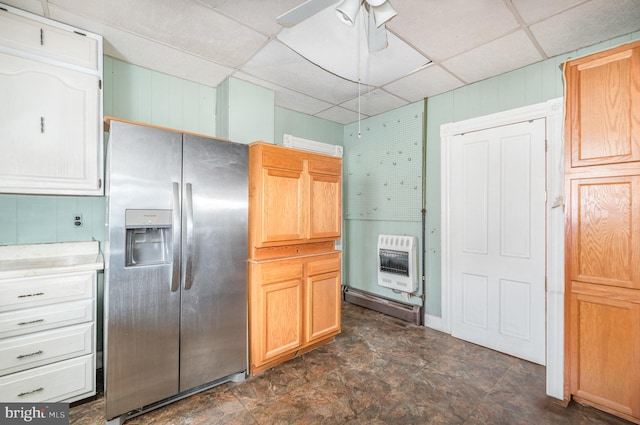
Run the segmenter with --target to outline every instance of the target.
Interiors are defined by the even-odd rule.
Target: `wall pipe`
[[[426,201],[427,185],[426,172],[427,150],[427,120],[428,98],[424,98],[423,116],[422,147],[422,186],[423,190],[422,197],[422,207],[421,211],[422,217],[422,247],[421,258],[422,266],[421,283],[422,287],[421,292],[422,308],[421,325],[424,326],[426,311],[426,228]]]

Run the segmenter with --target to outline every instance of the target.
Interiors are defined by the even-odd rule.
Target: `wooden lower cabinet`
[[[256,374],[319,346],[332,341],[340,331],[341,321],[341,310],[340,275],[341,253],[337,251],[328,253],[249,262],[249,319],[250,349],[250,374]]]
[[[571,371],[570,387],[576,401],[596,407],[638,423],[640,416],[640,295],[637,290],[579,282],[573,282],[570,296],[571,326],[572,331],[570,335]]]

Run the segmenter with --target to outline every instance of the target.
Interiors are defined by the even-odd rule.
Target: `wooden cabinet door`
[[[573,281],[640,289],[640,215],[636,213],[640,210],[640,175],[626,176],[598,177],[592,178],[575,178],[570,180],[570,229],[569,252],[569,279]]]
[[[251,276],[255,292],[255,299],[251,300],[251,366],[264,363],[277,356],[297,348],[303,343],[303,285],[304,265],[299,261],[284,260],[274,262],[253,264]]]
[[[305,315],[305,337],[307,342],[340,332],[341,322],[340,264],[340,254],[333,254],[312,259],[307,265],[307,276]]]
[[[309,179],[309,238],[339,238],[341,233],[341,180],[339,176],[330,176],[310,174]]]
[[[570,325],[572,330],[569,343],[572,354],[570,387],[573,395],[581,402],[595,405],[610,412],[628,418],[640,418],[640,291],[574,282],[570,296]]]
[[[301,172],[265,168],[263,172],[263,184],[264,196],[261,234],[263,243],[290,241],[296,241],[304,239],[305,235],[304,226],[304,212],[303,206],[304,192],[304,180]]]
[[[614,49],[570,62],[564,70],[567,83],[567,124],[566,128],[568,145],[567,156],[570,160],[570,167],[626,163],[640,160],[640,43],[633,44]]]

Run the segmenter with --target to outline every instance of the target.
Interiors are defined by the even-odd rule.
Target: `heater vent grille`
[[[378,242],[378,285],[405,292],[415,292],[417,289],[417,253],[416,248],[417,242],[417,238],[411,236],[379,235]]]

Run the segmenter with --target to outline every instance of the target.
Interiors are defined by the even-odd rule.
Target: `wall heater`
[[[404,292],[411,293],[416,291],[418,283],[417,270],[417,238],[412,236],[383,235],[379,235],[377,248],[378,252],[377,266],[378,268],[378,284],[381,286]]]

